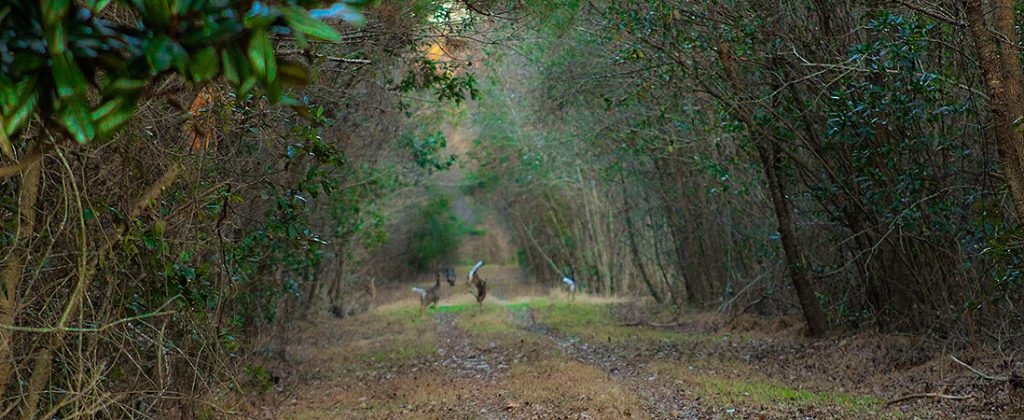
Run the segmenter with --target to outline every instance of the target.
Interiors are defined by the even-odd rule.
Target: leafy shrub
[[[449,196],[442,194],[436,194],[420,208],[416,229],[411,236],[409,265],[421,270],[425,270],[449,257],[457,250],[468,230],[453,212]]]

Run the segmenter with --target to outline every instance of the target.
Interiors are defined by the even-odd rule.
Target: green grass
[[[662,360],[651,365],[656,373],[685,382],[704,399],[721,406],[743,408],[752,408],[767,407],[800,413],[811,411],[816,408],[823,409],[827,412],[840,412],[847,416],[857,418],[892,418],[899,415],[898,411],[885,409],[884,400],[871,396],[859,396],[841,392],[823,391],[815,391],[795,388],[778,383],[751,369],[740,369],[742,379],[724,378],[705,373],[698,373],[689,369],[686,365]]]
[[[513,302],[511,303],[493,304],[485,305],[481,311],[473,310],[459,317],[457,322],[459,326],[474,335],[489,337],[500,335],[514,334],[519,332],[519,327],[512,321],[516,313],[520,313],[531,306],[532,302]],[[474,305],[453,305],[450,310],[446,307],[439,307],[438,310],[461,312],[460,306],[476,306]]]
[[[858,396],[837,392],[817,392],[797,389],[769,382],[742,381],[709,377],[702,377],[697,380],[703,384],[700,388],[707,398],[725,405],[755,407],[760,405],[802,411],[814,408],[829,408],[829,411],[837,410],[847,415],[857,417],[872,417],[881,416],[890,418],[897,413],[884,408],[884,400],[869,396]]]
[[[712,335],[687,333],[667,329],[619,325],[622,321],[614,315],[611,305],[606,302],[576,302],[570,303],[553,301],[546,299],[537,299],[533,305],[536,321],[557,333],[595,341],[614,343],[634,342],[639,345],[655,341],[682,343],[706,342],[720,339]]]
[[[706,390],[726,402],[734,402],[740,400],[747,402],[758,402],[764,404],[790,406],[797,408],[819,406],[838,407],[849,413],[864,413],[875,412],[883,407],[884,401],[874,397],[866,396],[855,396],[843,393],[829,392],[815,392],[791,388],[776,384],[764,382],[749,382],[709,378],[705,378]]]
[[[396,340],[396,342],[384,349],[366,354],[364,360],[375,363],[391,363],[417,359],[436,354],[438,350],[437,346],[430,342],[413,341],[409,342],[397,342],[407,340]]]

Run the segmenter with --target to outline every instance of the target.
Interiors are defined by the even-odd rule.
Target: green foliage
[[[455,64],[435,61],[424,58],[418,61],[397,87],[401,92],[410,92],[418,90],[431,90],[438,101],[450,101],[458,104],[467,99],[477,99],[479,95],[476,78],[472,73],[460,71]]]
[[[498,186],[500,179],[497,173],[489,170],[485,167],[481,167],[476,170],[467,172],[460,187],[464,193],[471,194],[481,194],[493,192]]]
[[[340,34],[330,26],[311,16],[307,9],[324,4],[314,0],[258,2],[239,0],[210,1],[166,0],[127,1],[95,0],[80,2],[52,0],[13,0],[0,7],[0,51],[4,52],[0,65],[0,143],[5,154],[12,154],[10,138],[18,134],[33,115],[55,120],[80,144],[112,134],[130,118],[150,82],[167,73],[173,73],[188,81],[201,83],[223,75],[241,96],[260,85],[271,101],[297,106],[298,102],[283,95],[282,83],[310,79],[305,67],[276,54],[271,34],[291,32],[303,46],[307,37],[329,40],[340,40]],[[345,0],[329,9],[313,11],[319,17],[339,16],[352,23],[362,23],[361,10],[374,0]],[[114,16],[132,16],[131,22],[121,22]]]
[[[450,199],[444,194],[433,194],[431,198],[420,207],[415,229],[410,240],[409,264],[420,270],[427,270],[432,268],[438,263],[451,256],[458,248],[467,231],[465,225],[457,218],[452,209]]]
[[[260,392],[262,393],[270,391],[275,383],[277,382],[277,378],[270,374],[264,366],[261,365],[245,364],[244,369],[248,377],[249,382]]]
[[[436,131],[421,138],[417,138],[408,134],[404,142],[412,151],[414,161],[419,167],[427,169],[429,172],[438,171],[443,171],[448,169],[456,162],[456,155],[452,154],[445,157],[440,156],[447,146],[447,139],[442,131]]]

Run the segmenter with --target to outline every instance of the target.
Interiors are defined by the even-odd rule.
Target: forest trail
[[[559,291],[520,287],[520,281],[509,275],[494,277],[494,294],[479,312],[463,279],[454,287],[445,286],[440,307],[420,313],[418,303],[411,298],[397,300],[352,318],[319,320],[299,333],[288,353],[291,370],[273,395],[275,410],[263,412],[264,417],[291,419],[365,418],[855,418],[931,417],[971,408],[955,401],[919,400],[887,407],[884,401],[907,392],[924,375],[933,375],[939,365],[914,359],[899,338],[871,337],[815,343],[800,339],[797,324],[780,321],[723,328],[708,316],[696,316],[686,323],[670,327],[628,326],[627,319],[656,318],[651,305],[620,299],[580,296],[572,303]]]

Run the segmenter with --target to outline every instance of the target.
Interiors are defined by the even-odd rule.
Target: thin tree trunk
[[[623,189],[623,199],[625,206],[624,216],[629,243],[635,266],[640,272],[641,278],[651,295],[659,305],[664,303],[664,299],[658,292],[647,273],[638,245],[631,216],[633,207],[629,198],[626,194],[627,193],[625,180],[622,181]]]
[[[682,277],[687,291],[686,298],[689,303],[696,306],[701,306],[710,299],[708,289],[704,287],[705,283],[696,278],[688,268],[689,260],[689,253],[685,245],[686,237],[685,220],[671,203],[677,200],[668,196],[668,192],[663,191],[663,195],[666,206],[666,215],[669,225],[669,229],[673,239],[673,246],[676,254],[679,273]],[[678,186],[674,183],[676,176],[664,171],[676,169],[674,168],[665,168],[663,162],[659,160],[656,164],[659,172],[673,180],[669,185]],[[661,188],[666,189],[670,186],[666,185]],[[681,193],[677,189],[675,193]]]
[[[779,174],[780,164],[778,146],[774,145],[770,152],[764,144],[758,144],[757,148],[768,184],[772,201],[778,224],[778,228],[784,252],[784,257],[806,321],[808,326],[809,335],[813,337],[823,337],[827,332],[827,322],[823,311],[808,277],[794,223],[791,207]]]

